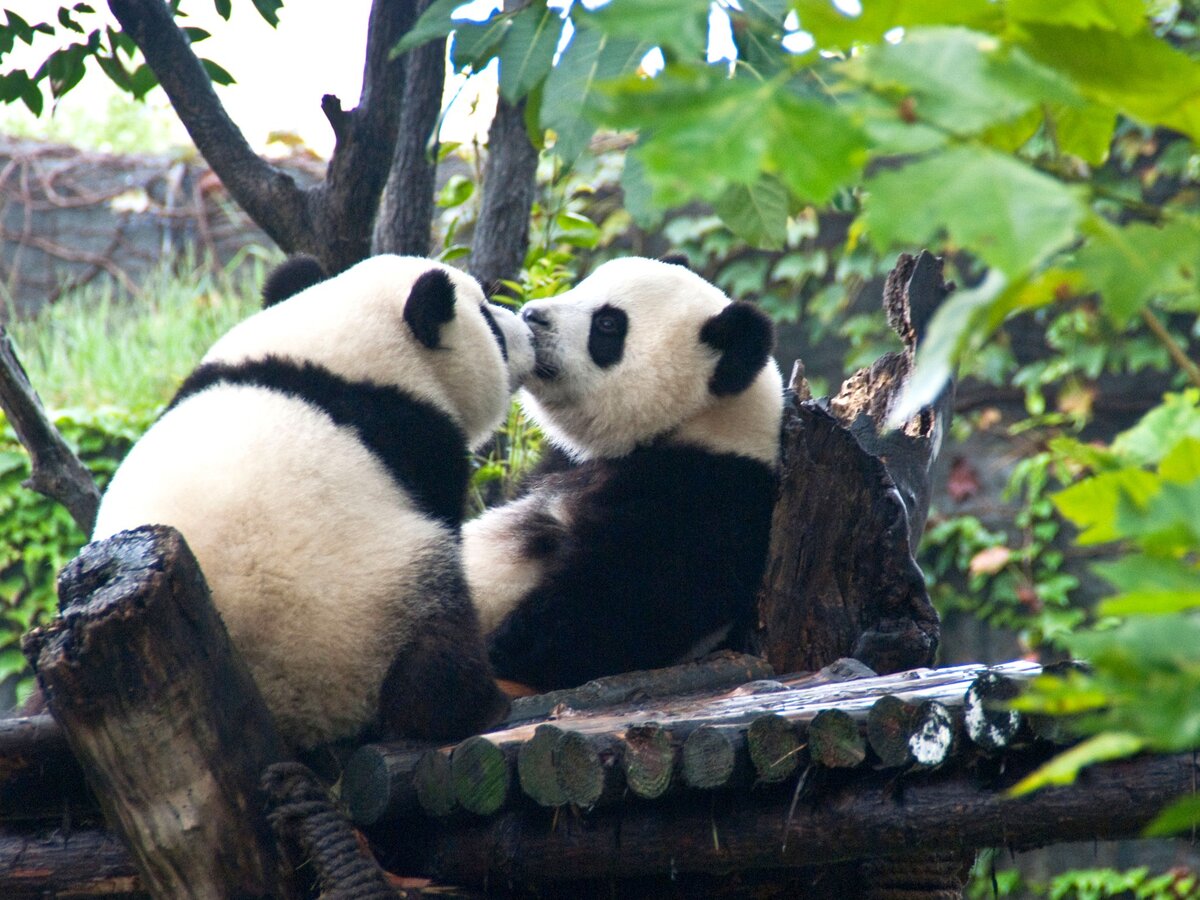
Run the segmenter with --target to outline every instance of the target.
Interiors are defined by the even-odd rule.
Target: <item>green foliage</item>
[[[989,531],[975,516],[933,517],[922,544],[922,559],[933,602],[942,613],[954,610],[966,611],[994,626],[1014,630],[1028,652],[1068,637],[1084,619],[1084,612],[1071,604],[1071,594],[1078,586],[1078,579],[1063,570],[1064,555],[1057,545],[1061,525],[1049,496],[1053,458],[1047,451],[1026,457],[1015,465],[1003,499],[1018,502],[1014,525],[1015,540],[1004,533]],[[965,586],[958,581],[963,572],[968,577]]]
[[[258,307],[259,267],[238,277],[191,266],[183,277],[163,271],[149,277],[142,297],[133,298],[109,286],[89,287],[68,295],[33,320],[12,322],[7,326],[32,383],[51,411],[56,425],[103,487],[136,438],[149,426],[184,377],[216,337]],[[18,694],[23,697],[33,685],[19,648],[20,636],[31,627],[47,620],[56,608],[55,580],[59,570],[86,540],[64,508],[22,486],[29,473],[29,458],[0,413],[0,681],[18,676]]]
[[[1072,464],[1090,473],[1054,496],[1057,507],[1080,531],[1079,542],[1097,544],[1120,543],[1122,555],[1095,568],[1118,592],[1099,606],[1096,626],[1062,637],[1062,644],[1075,656],[1089,660],[1090,671],[1065,677],[1039,679],[1020,705],[1031,711],[1072,715],[1073,725],[1093,738],[1034,773],[1018,789],[1025,790],[1057,782],[1096,760],[1135,753],[1143,748],[1170,753],[1200,748],[1200,609],[1200,530],[1196,518],[1200,494],[1200,390],[1173,396],[1100,453],[1067,441],[1056,448]],[[1182,816],[1178,809],[1169,812],[1169,822],[1178,828],[1194,824],[1200,811],[1193,803]]]
[[[1017,869],[995,869],[997,851],[988,851],[981,854],[976,863],[966,893],[969,900],[991,900],[1001,898],[1048,898],[1052,900],[1105,900],[1109,898],[1129,898],[1133,900],[1197,900],[1200,896],[1200,880],[1194,872],[1180,868],[1153,875],[1146,866],[1122,871],[1110,868],[1072,870],[1056,875],[1047,883],[1025,880]]]
[[[55,577],[86,540],[64,508],[22,486],[29,473],[29,458],[0,414],[0,681],[19,676],[18,697],[22,700],[32,688],[32,679],[20,650],[20,637],[25,631],[48,620],[56,608]],[[122,457],[154,417],[147,411],[136,413],[113,407],[100,409],[63,411],[54,416],[55,424],[103,486]]]

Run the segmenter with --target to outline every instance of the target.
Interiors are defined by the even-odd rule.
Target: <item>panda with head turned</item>
[[[606,263],[567,294],[526,304],[521,314],[533,331],[536,367],[522,394],[522,404],[569,463],[565,469],[536,477],[521,498],[489,511],[464,527],[464,561],[498,678],[542,690],[572,686],[603,675],[667,665],[744,640],[755,618],[755,596],[765,563],[776,480],[782,405],[782,378],[770,354],[774,338],[772,322],[753,305],[734,301],[681,264],[629,257]]]
[[[164,412],[124,459],[102,499],[93,540],[144,524],[169,524],[180,531],[197,557],[230,636],[247,663],[284,739],[300,750],[339,739],[371,736],[449,739],[484,729],[502,717],[508,702],[495,685],[462,570],[460,534],[469,474],[468,450],[489,437],[507,410],[510,392],[534,365],[529,332],[513,313],[487,304],[475,279],[447,266],[419,258],[376,255],[327,280],[309,258],[286,263],[266,282],[265,309],[234,327],[211,348]]]

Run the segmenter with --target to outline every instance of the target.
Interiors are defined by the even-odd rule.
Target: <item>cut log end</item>
[[[508,758],[500,747],[482,736],[473,736],[454,747],[450,760],[453,795],[458,804],[467,811],[483,816],[492,815],[501,809],[507,801],[511,782],[511,770]]]
[[[628,788],[634,795],[644,799],[656,799],[664,795],[672,785],[675,766],[675,751],[668,732],[656,723],[645,723],[627,729],[624,736],[625,747],[622,756],[622,763]]]

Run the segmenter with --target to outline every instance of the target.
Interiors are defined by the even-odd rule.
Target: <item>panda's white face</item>
[[[371,257],[336,276],[320,282],[240,323],[212,347],[202,361],[232,363],[261,357],[264,346],[276,355],[318,364],[344,378],[400,387],[444,411],[463,429],[472,448],[490,437],[507,410],[508,396],[533,365],[528,329],[515,315],[487,303],[477,281],[459,270],[424,258],[382,255]]]
[[[555,443],[577,458],[621,456],[650,441],[661,437],[775,461],[782,393],[778,371],[769,355],[773,335],[768,319],[748,304],[733,304],[721,291],[684,267],[649,259],[628,258],[606,262],[574,289],[557,297],[526,304],[521,313],[533,332],[536,365],[522,395],[522,402]]]

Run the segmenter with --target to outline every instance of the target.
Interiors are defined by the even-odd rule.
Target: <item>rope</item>
[[[361,850],[355,833],[345,815],[336,808],[316,776],[304,765],[292,762],[282,762],[268,766],[262,775],[261,786],[267,797],[267,818],[284,845],[295,843],[303,853],[302,858],[314,868],[320,892],[320,900],[395,900],[399,895],[391,888],[378,864]]]

